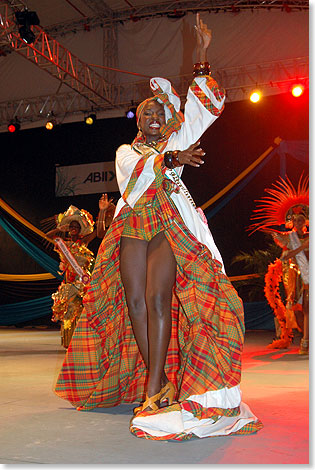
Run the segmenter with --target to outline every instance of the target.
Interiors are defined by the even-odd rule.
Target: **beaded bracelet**
[[[181,165],[179,161],[178,156],[179,150],[174,150],[176,151],[171,151],[165,152],[164,157],[164,163],[167,168],[172,169]]]
[[[195,64],[194,63],[193,71],[193,75],[194,77],[199,76],[209,75],[211,74],[210,70],[210,66],[208,62],[199,62]]]

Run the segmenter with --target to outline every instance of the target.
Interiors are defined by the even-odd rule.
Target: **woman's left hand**
[[[197,35],[197,57],[198,55],[197,60],[200,61],[206,61],[206,52],[211,42],[212,36],[212,31],[208,29],[207,25],[200,19],[200,16],[198,12],[196,15],[196,24],[194,28],[195,28]]]
[[[200,143],[199,141],[189,146],[186,150],[182,151],[179,152],[177,156],[178,160],[181,165],[186,164],[188,164],[195,167],[198,167],[205,162],[201,159],[205,154],[205,153],[201,147],[200,149]]]
[[[104,194],[102,194],[101,198],[99,200],[99,208],[100,210],[104,210],[106,211],[112,202],[113,201],[112,197],[109,201],[106,193]]]

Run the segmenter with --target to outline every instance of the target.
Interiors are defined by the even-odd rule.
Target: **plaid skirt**
[[[147,203],[142,207],[132,211],[124,223],[124,227],[122,232],[122,236],[144,240],[149,242],[160,232],[164,230],[164,228],[159,215],[158,209],[155,197],[153,200]]]
[[[176,388],[178,402],[201,420],[209,411],[186,400],[190,397],[235,388],[240,384],[241,372],[241,358],[244,335],[244,323],[242,302],[227,277],[221,270],[221,264],[213,259],[207,247],[199,242],[187,228],[175,206],[163,189],[159,188],[156,195],[161,223],[177,263],[176,281],[173,291],[171,314],[172,318],[171,336],[164,370]],[[84,308],[69,346],[55,389],[57,395],[69,401],[80,410],[88,410],[98,407],[112,407],[124,403],[131,403],[144,400],[148,374],[133,333],[119,270],[119,249],[125,221],[130,215],[130,207],[126,205],[112,223],[99,249],[89,289],[84,298]],[[244,433],[255,432],[263,426],[256,419],[242,428]],[[237,409],[217,409],[212,407],[210,413],[219,417],[227,413],[238,413]]]

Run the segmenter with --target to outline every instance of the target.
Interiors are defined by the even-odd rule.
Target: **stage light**
[[[19,33],[24,42],[31,45],[35,40],[35,35],[31,29],[31,25],[39,25],[40,21],[35,11],[29,11],[26,9],[23,11],[19,11],[15,12],[15,15],[17,22],[20,26]]]
[[[126,117],[129,119],[133,119],[136,115],[136,108],[134,107],[132,108],[130,108],[126,113]]]
[[[89,116],[85,117],[85,123],[88,125],[93,125],[96,120],[96,114],[92,114],[94,113],[90,114]]]
[[[256,103],[261,99],[262,95],[262,93],[258,90],[256,90],[252,92],[250,96],[250,100],[251,102]]]
[[[8,125],[8,130],[11,134],[12,133],[16,132],[20,130],[20,124],[17,119],[10,121],[10,123]]]
[[[55,127],[56,123],[56,120],[54,119],[49,119],[46,123],[45,127],[46,127],[47,130],[51,130]]]
[[[304,91],[304,86],[300,84],[297,84],[292,87],[291,92],[294,97],[298,97],[302,95]]]

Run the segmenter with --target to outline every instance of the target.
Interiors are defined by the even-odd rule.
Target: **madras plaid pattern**
[[[126,220],[122,234],[124,236],[149,241],[161,231],[165,230],[161,222],[153,202],[146,205],[144,202],[142,207],[134,207],[134,209]]]
[[[128,197],[132,191],[138,179],[142,172],[146,162],[147,162],[148,158],[155,153],[152,149],[148,148],[147,149],[143,149],[142,156],[137,163],[132,173],[124,193],[122,196],[125,202],[126,202]]]
[[[159,87],[153,91],[154,95],[161,101],[162,101],[165,106],[167,106],[171,113],[171,118],[167,122],[161,129],[161,134],[165,135],[168,139],[174,131],[177,132],[181,129],[181,125],[184,121],[184,114],[180,111],[176,112],[174,105],[170,102],[167,93],[163,93],[163,90]],[[178,96],[176,92],[173,87],[171,87],[172,93]]]
[[[177,390],[177,399],[181,402],[190,396],[239,384],[241,371],[241,356],[244,331],[242,303],[228,279],[221,271],[219,263],[211,258],[209,250],[192,235],[183,222],[175,206],[160,186],[156,193],[158,214],[177,262],[177,273],[172,302],[172,329],[165,369],[168,377],[174,384]],[[98,406],[107,407],[144,400],[147,377],[147,371],[135,341],[129,317],[119,270],[119,255],[120,239],[125,219],[130,215],[130,207],[126,205],[114,220],[99,249],[89,289],[84,299],[84,308],[65,358],[55,389],[56,393],[80,409],[88,410]]]
[[[159,100],[170,110],[171,114],[171,118],[169,118],[167,122],[161,129],[161,133],[167,140],[173,132],[179,132],[181,125],[184,121],[184,114],[180,111],[176,111],[174,106],[169,100],[167,93],[164,93],[160,86],[153,90],[154,97],[150,97],[139,104],[137,108],[136,113],[137,123],[139,123],[140,117],[142,112],[144,108],[150,101]],[[144,138],[143,133],[139,132],[133,142],[132,147],[135,143],[144,142]],[[179,96],[172,86],[171,90],[174,95]]]
[[[239,407],[228,409],[219,408],[215,407],[211,408],[207,408],[201,407],[203,406],[198,403],[190,400],[186,400],[181,403],[181,407],[187,411],[191,413],[200,420],[210,418],[216,421],[221,416],[233,417],[238,415],[241,412]]]
[[[144,438],[150,440],[163,440],[163,441],[167,440],[184,441],[189,440],[197,437],[192,433],[187,434],[183,432],[176,434],[169,434],[162,437],[152,436],[154,435],[149,434],[142,430],[131,425],[130,430],[132,434],[139,438]],[[239,430],[235,432],[230,433],[229,436],[236,435],[243,435],[252,434],[257,432],[263,428],[263,424],[258,420],[257,421],[249,423],[245,425]],[[207,436],[211,438],[219,437],[221,436],[216,435],[214,436]]]
[[[215,116],[220,116],[224,109],[224,104],[220,110],[214,105],[209,97],[208,98],[198,85],[194,79],[190,87],[191,90],[204,106],[207,110],[211,112]],[[207,76],[207,86],[211,91],[219,102],[225,97],[223,90],[221,90],[215,80],[211,76]]]
[[[239,414],[239,408],[230,409],[212,408],[204,409],[201,405],[191,402],[191,407],[186,400],[186,402],[180,404],[176,404],[160,409],[156,412],[148,411],[141,412],[141,417],[149,416],[150,414],[161,415],[175,411],[179,411],[183,408],[192,413],[200,420],[210,418],[216,423],[222,416],[233,417],[237,417]],[[167,434],[160,436],[155,436],[144,431],[138,427],[133,425],[134,416],[130,422],[130,430],[136,437],[151,440],[174,440],[178,441],[189,440],[196,437],[193,432],[188,433],[182,432]],[[256,420],[242,426],[242,428],[235,432],[230,432],[230,435],[251,434],[257,432],[264,427],[260,420]],[[200,411],[197,416],[194,412],[197,408],[198,406]],[[220,437],[217,434],[216,435],[207,437]]]

